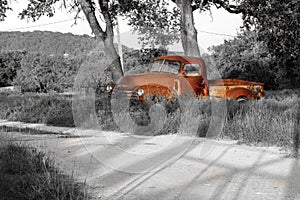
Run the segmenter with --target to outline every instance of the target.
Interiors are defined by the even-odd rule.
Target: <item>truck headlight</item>
[[[140,90],[139,88],[137,92],[138,96],[142,96],[144,94],[144,90],[140,88]]]
[[[111,85],[109,85],[106,87],[106,91],[111,91],[113,89]]]

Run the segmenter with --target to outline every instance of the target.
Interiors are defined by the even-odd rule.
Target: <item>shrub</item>
[[[65,100],[56,100],[56,103],[53,102],[51,103],[56,105],[54,106],[52,106],[49,111],[46,118],[45,123],[48,125],[58,126],[67,127],[73,127],[75,126],[73,116],[72,110],[72,106],[71,101]]]
[[[78,70],[80,66],[82,61],[79,59],[70,59],[63,56],[52,56],[36,54],[26,54],[21,63],[21,68],[17,71],[17,75],[14,81],[14,85],[20,86],[22,92],[40,92],[47,93],[53,91],[58,92],[62,92],[66,90],[70,90],[72,87]]]
[[[73,127],[74,125],[72,110],[72,102],[70,97],[62,95],[39,95],[35,94],[13,95],[5,95],[3,94],[0,100],[0,118],[15,121],[20,121],[30,123],[44,123],[49,125],[60,126],[67,126]]]
[[[13,85],[12,84],[12,83],[17,74],[17,69],[18,71],[21,67],[21,61],[26,54],[26,52],[18,51],[9,51],[11,52],[0,53],[0,87]]]

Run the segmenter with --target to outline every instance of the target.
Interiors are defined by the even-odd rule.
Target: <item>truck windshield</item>
[[[151,72],[166,72],[174,74],[178,74],[179,69],[180,67],[180,63],[176,61],[162,60],[157,60],[153,62],[150,67]]]

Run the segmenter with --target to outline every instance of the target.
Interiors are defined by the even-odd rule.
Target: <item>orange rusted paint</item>
[[[240,98],[255,99],[262,97],[264,93],[264,84],[259,82],[255,82],[233,79],[207,80],[206,68],[205,63],[201,58],[185,56],[163,56],[155,59],[154,62],[156,65],[155,71],[150,71],[146,74],[132,75],[123,77],[119,83],[130,98],[136,97],[145,102],[147,95],[154,96],[164,96],[168,99],[172,99],[175,95],[179,96],[183,96],[186,94],[195,96],[201,98],[210,96],[218,98],[236,99]],[[193,71],[193,74],[187,72],[188,66],[191,67],[196,66],[196,71]],[[164,71],[160,69],[170,69],[170,71]],[[167,64],[174,62],[170,66]]]

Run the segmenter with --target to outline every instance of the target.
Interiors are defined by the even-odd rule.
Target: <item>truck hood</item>
[[[132,91],[136,88],[140,86],[150,85],[152,84],[159,85],[172,89],[174,86],[174,81],[177,77],[177,75],[164,72],[152,72],[150,73],[145,74],[131,75],[125,76],[120,80],[118,84],[126,91]]]

